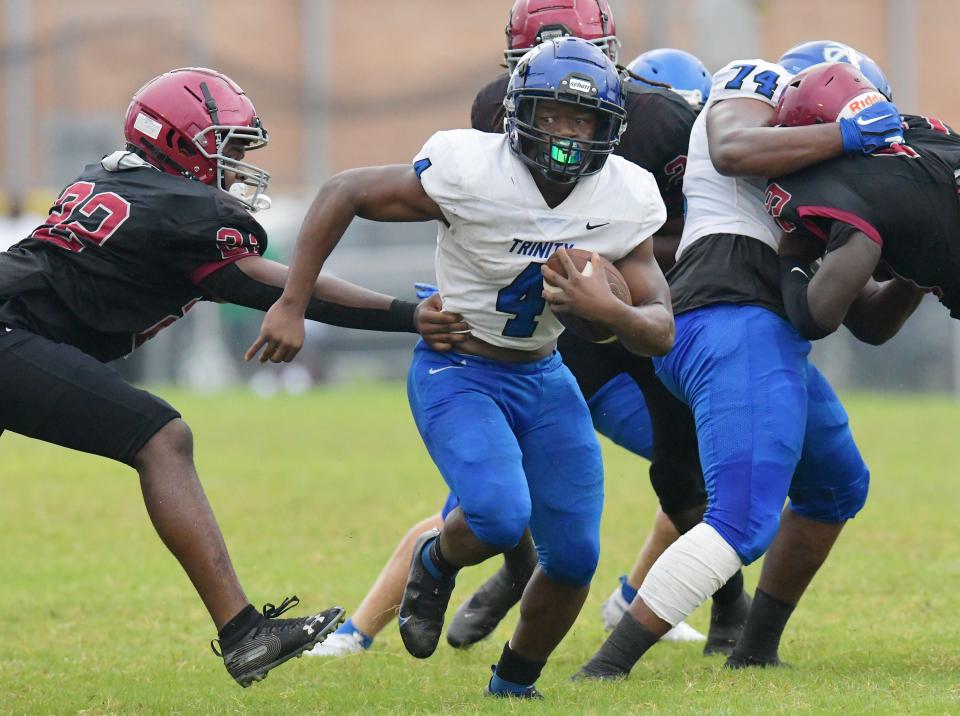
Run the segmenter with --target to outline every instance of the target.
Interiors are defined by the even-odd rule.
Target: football
[[[559,321],[576,336],[595,343],[608,343],[616,340],[616,336],[605,326],[587,320],[567,311],[555,310],[554,312]],[[611,262],[600,256],[600,261],[603,266],[611,292],[619,299],[628,304],[632,303],[631,293],[623,276]],[[565,250],[578,271],[590,276],[594,269],[591,262],[592,252],[574,248]],[[548,267],[565,277],[566,271],[560,258],[555,252],[546,263]],[[544,280],[544,290],[549,293],[561,290]]]

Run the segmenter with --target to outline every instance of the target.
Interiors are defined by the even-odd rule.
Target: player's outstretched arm
[[[432,303],[424,302],[420,304],[408,302],[369,290],[337,278],[322,275],[317,278],[313,295],[308,304],[305,315],[306,319],[349,328],[390,332],[419,332],[431,346],[439,351],[465,339],[465,334],[453,332],[468,330],[460,315],[444,312]],[[243,258],[218,270],[203,281],[203,287],[219,300],[264,311],[268,310],[279,298],[289,271],[285,265],[257,256]]]
[[[784,176],[825,160],[845,154],[868,154],[903,141],[900,114],[891,102],[881,101],[864,108],[851,117],[841,118],[835,123],[790,127],[772,127],[775,109],[764,102],[747,98],[734,98],[718,102],[710,107],[706,118],[710,158],[720,174],[767,177]]]
[[[567,274],[566,278],[544,265],[542,270],[545,281],[562,290],[558,292],[544,292],[543,297],[552,305],[572,312],[586,319],[603,324],[612,330],[628,350],[644,356],[664,355],[673,347],[674,325],[668,286],[655,260],[651,241],[645,241],[615,264],[628,284],[634,305],[628,306],[616,298],[611,292],[597,254],[592,260],[595,269],[589,277],[578,271],[572,261],[562,248],[557,252]]]
[[[843,245],[827,253],[815,275],[810,279],[810,255],[795,249],[800,245],[798,241],[782,240],[780,250],[781,286],[785,309],[791,322],[806,339],[815,340],[834,332],[841,324],[871,278],[880,258],[880,246],[861,231],[855,231]]]
[[[247,351],[245,357],[249,361],[263,348],[259,361],[287,362],[293,359],[303,344],[303,318],[316,286],[316,281],[323,264],[355,216],[380,221],[423,221],[444,218],[441,210],[424,192],[412,167],[404,164],[350,170],[336,175],[323,185],[314,200],[301,226],[285,287],[278,301],[268,310],[261,327],[260,335]]]

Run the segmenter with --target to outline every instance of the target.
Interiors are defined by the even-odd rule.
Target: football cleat
[[[438,579],[431,574],[423,563],[422,551],[426,543],[440,534],[439,530],[433,529],[419,536],[415,544],[407,581],[403,595],[398,616],[399,629],[404,646],[413,657],[424,659],[433,654],[438,644],[444,621],[445,614],[455,583],[455,578]]]
[[[711,610],[710,626],[703,652],[706,656],[717,654],[731,655],[743,631],[751,605],[753,599],[743,590],[738,600],[720,609],[714,601]]]
[[[370,647],[364,646],[364,636],[358,632],[332,634],[321,643],[316,644],[313,648],[305,653],[306,656],[335,657],[343,657],[364,652]]]
[[[623,595],[621,586],[618,586],[600,608],[605,631],[612,631],[619,622],[629,605]],[[701,642],[706,641],[706,637],[697,630],[684,622],[680,622],[663,636],[660,641],[679,643],[688,642]],[[621,576],[621,585],[626,580],[626,576]]]
[[[263,618],[253,627],[228,642],[215,639],[210,644],[215,654],[222,657],[227,671],[242,687],[246,688],[253,682],[263,680],[270,670],[292,658],[301,656],[304,651],[323,641],[343,620],[345,610],[338,606],[307,617],[292,619],[277,619],[281,614],[299,603],[299,599],[295,596],[286,599],[277,607],[271,604],[263,605]]]
[[[503,566],[486,581],[456,612],[448,628],[447,641],[454,648],[466,648],[488,637],[511,609],[521,599],[526,583],[520,584]]]
[[[679,643],[705,642],[707,638],[706,636],[685,622],[680,622],[669,631],[665,635],[661,637],[660,641]]]
[[[733,669],[739,669],[755,667],[764,668],[790,668],[789,664],[781,661],[778,655],[768,659],[759,659],[746,655],[740,654],[735,650],[725,661],[724,668]]]
[[[524,688],[522,691],[515,691],[503,690],[493,691],[491,688],[493,681],[493,675],[482,693],[485,697],[533,700],[544,700],[542,695],[536,688],[534,684]],[[496,675],[496,666],[491,664],[491,670],[494,676]]]

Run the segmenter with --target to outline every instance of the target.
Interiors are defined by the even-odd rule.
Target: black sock
[[[254,608],[252,604],[249,604],[232,618],[219,630],[218,637],[220,641],[226,643],[231,641],[231,639],[245,633],[264,617]]]
[[[608,638],[592,658],[578,673],[578,677],[599,679],[623,677],[627,675],[638,660],[658,641],[657,637],[638,622],[630,613],[626,612]]]
[[[743,633],[735,649],[735,655],[761,662],[775,660],[778,656],[778,647],[784,629],[795,607],[780,601],[757,589]]]
[[[725,606],[734,602],[738,599],[743,591],[743,579],[742,570],[738,570],[723,586],[714,593],[713,598],[713,603],[720,607]]]
[[[534,661],[521,656],[512,650],[507,642],[504,647],[499,661],[496,667],[496,675],[506,681],[526,686],[534,684],[541,674],[546,662]]]
[[[459,571],[460,567],[451,563],[445,559],[441,551],[440,544],[440,537],[438,536],[429,544],[428,551],[429,560],[439,573],[445,578],[453,577]]]

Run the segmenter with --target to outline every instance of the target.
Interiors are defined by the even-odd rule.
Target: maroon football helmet
[[[545,41],[564,36],[574,36],[588,40],[597,45],[616,63],[618,58],[620,42],[617,38],[612,13],[607,0],[516,0],[510,12],[508,24],[505,29],[507,45],[504,55],[508,69],[511,73],[521,57],[531,48]]]
[[[212,185],[233,195],[252,210],[269,207],[269,200],[265,193],[270,175],[260,168],[223,154],[229,142],[240,143],[247,152],[267,145],[268,137],[252,103],[240,87],[224,74],[205,68],[182,68],[165,73],[151,80],[136,92],[126,112],[124,132],[128,145],[161,170]],[[224,174],[228,170],[240,178],[227,190],[224,186]]]
[[[782,91],[773,123],[780,126],[796,126],[835,122],[840,118],[849,118],[870,105],[887,100],[856,67],[848,63],[836,62],[813,65],[794,76]]]

